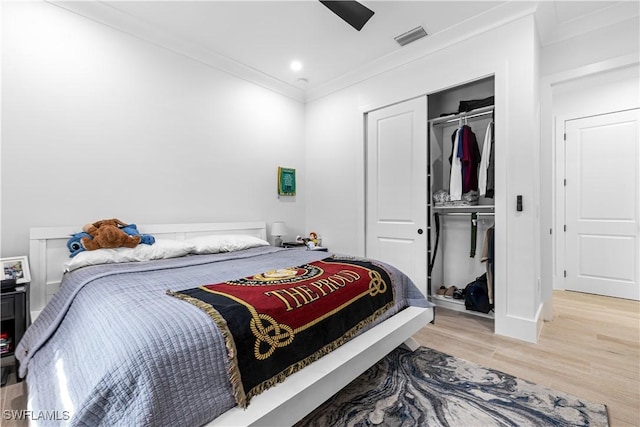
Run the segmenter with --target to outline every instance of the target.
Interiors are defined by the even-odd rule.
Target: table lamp
[[[284,222],[280,221],[277,221],[273,223],[271,233],[275,238],[274,241],[274,245],[277,247],[282,247],[283,243],[282,236],[286,235],[286,226]]]

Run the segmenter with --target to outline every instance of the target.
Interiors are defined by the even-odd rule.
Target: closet
[[[500,149],[500,140],[497,145],[494,137],[494,77],[489,77],[428,95],[428,144],[427,161],[428,217],[427,222],[428,270],[427,289],[431,301],[440,306],[484,317],[494,318],[494,310],[485,313],[466,309],[463,289],[482,275],[488,279],[489,298],[492,305],[501,304],[494,299],[496,283],[492,274],[493,231],[495,226],[493,152]]]

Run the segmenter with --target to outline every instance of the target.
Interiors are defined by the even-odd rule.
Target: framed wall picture
[[[15,279],[17,284],[26,283],[31,281],[27,256],[20,256],[22,257],[0,258],[0,263],[2,266],[2,280]]]
[[[278,194],[284,196],[294,196],[296,193],[296,184],[295,169],[279,167],[278,170]]]

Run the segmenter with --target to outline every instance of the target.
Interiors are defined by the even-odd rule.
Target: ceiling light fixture
[[[291,62],[290,67],[294,72],[298,72],[298,71],[302,70],[303,66],[301,62],[297,60],[295,60]]]
[[[320,0],[321,3],[346,22],[358,31],[360,31],[367,22],[375,13],[370,9],[356,1],[352,0],[332,0],[326,1]]]

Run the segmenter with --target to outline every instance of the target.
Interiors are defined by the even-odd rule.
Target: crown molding
[[[305,102],[305,95],[303,90],[298,88],[230,58],[204,48],[196,43],[184,40],[178,36],[126,13],[104,2],[96,1],[60,1],[46,0],[47,3],[58,7],[86,18],[179,54],[236,77],[260,86],[300,102]]]
[[[558,22],[553,2],[541,2],[538,11],[536,18],[538,26],[541,44],[547,46],[565,41],[588,32],[597,30],[606,27],[618,24],[630,19],[637,18],[640,13],[640,8],[637,1],[618,1],[613,3],[606,7],[585,15],[563,22]]]
[[[355,69],[328,82],[301,89],[267,74],[259,70],[207,49],[200,45],[124,12],[106,2],[100,1],[66,1],[44,0],[49,4],[53,5],[189,58],[226,73],[303,103],[313,101],[409,63],[529,15],[534,15],[542,46],[556,43],[593,29],[614,24],[631,15],[638,16],[637,3],[633,1],[627,2],[617,2],[605,10],[558,25],[552,2],[507,1],[481,14],[460,22],[455,26],[426,37]]]
[[[371,78],[378,75],[505,24],[531,14],[536,10],[537,2],[506,2],[470,19],[462,21],[455,26],[406,46],[330,81],[304,90],[275,78],[263,72],[205,48],[198,44],[187,40],[124,12],[103,1],[66,1],[44,0],[48,3],[174,52],[190,58],[211,67],[278,93],[300,102],[309,102]]]

